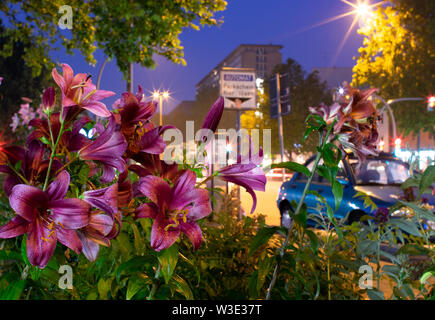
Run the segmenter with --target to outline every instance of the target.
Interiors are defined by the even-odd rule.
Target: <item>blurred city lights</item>
[[[379,151],[383,151],[385,146],[385,144],[384,140],[381,140],[379,143]]]

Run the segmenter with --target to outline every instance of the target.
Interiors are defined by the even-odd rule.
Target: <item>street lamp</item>
[[[170,96],[169,92],[167,91],[154,91],[152,96],[154,100],[159,100],[159,115],[160,113],[159,125],[162,126],[163,124],[162,116],[163,112],[163,99],[167,100]]]

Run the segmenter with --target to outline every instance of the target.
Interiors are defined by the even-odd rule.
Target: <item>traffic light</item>
[[[435,96],[430,96],[428,97],[427,110],[430,112],[434,110],[435,102]]]

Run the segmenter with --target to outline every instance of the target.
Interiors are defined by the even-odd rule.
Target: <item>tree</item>
[[[4,78],[0,87],[0,108],[1,112],[0,123],[0,127],[7,129],[13,113],[17,112],[22,101],[22,96],[31,99],[34,104],[38,106],[41,99],[42,90],[50,85],[51,77],[51,68],[48,66],[42,66],[39,76],[33,76],[30,68],[24,62],[25,51],[30,49],[29,45],[25,45],[22,41],[13,42],[12,49],[12,55],[6,58],[0,57],[0,76]],[[4,37],[0,37],[0,51],[10,41]],[[3,30],[0,25],[0,32]]]
[[[49,52],[62,44],[70,54],[73,49],[78,49],[83,55],[88,63],[95,64],[94,51],[102,48],[109,59],[116,58],[117,65],[127,79],[129,64],[138,63],[145,67],[154,67],[153,54],[159,54],[176,63],[186,64],[183,58],[183,49],[179,37],[184,28],[191,28],[199,30],[201,26],[212,26],[221,23],[214,16],[216,12],[224,10],[227,2],[223,0],[183,0],[161,1],[127,0],[71,0],[67,3],[70,8],[63,6],[65,1],[55,0],[8,0],[0,3],[0,9],[4,15],[7,27],[5,34],[9,39],[0,52],[0,56],[7,57],[11,55],[13,42],[18,38],[26,45],[32,43],[25,52],[23,58],[27,65],[32,68],[34,75],[38,75],[46,63],[50,61]],[[59,25],[63,20],[72,22],[72,29],[69,37],[67,32],[61,32]],[[69,9],[73,15],[69,17]]]
[[[366,85],[380,88],[380,94],[385,100],[406,97],[419,97],[424,98],[434,93],[435,64],[433,58],[435,51],[433,39],[435,35],[435,23],[433,16],[435,9],[435,3],[431,0],[392,0],[390,5],[378,8],[371,16],[364,27],[360,29],[359,33],[365,36],[363,45],[359,50],[359,56],[354,71],[353,86],[360,86]],[[395,104],[393,110],[400,130],[406,135],[412,132],[416,134],[421,130],[435,134],[435,112],[427,112],[426,101],[420,102],[403,102]]]
[[[289,58],[285,64],[277,65],[274,69],[273,74],[277,72],[282,73],[289,73],[290,83],[290,95],[291,113],[283,117],[284,147],[286,153],[289,157],[292,152],[299,154],[303,152],[311,152],[315,150],[316,140],[311,137],[299,147],[305,131],[305,120],[309,113],[308,107],[312,106],[316,106],[322,102],[327,104],[332,103],[332,98],[326,86],[326,83],[320,81],[317,75],[317,72],[307,73],[300,64],[293,59]],[[254,112],[245,112],[242,119],[242,127],[252,128],[253,127],[261,129],[268,128],[272,130],[272,153],[279,154],[278,123],[277,119],[270,119],[270,113],[269,90],[268,80],[264,84],[265,93],[260,102],[260,116],[256,116]]]

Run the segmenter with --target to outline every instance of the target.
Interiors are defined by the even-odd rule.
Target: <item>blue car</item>
[[[370,196],[374,203],[379,207],[389,207],[399,200],[404,191],[400,189],[400,185],[409,178],[409,165],[390,154],[382,153],[376,157],[369,157],[362,165],[360,171],[356,175],[355,170],[358,159],[348,157],[340,162],[340,168],[337,174],[337,179],[343,186],[343,199],[338,209],[334,214],[335,218],[342,219],[348,215],[347,223],[351,224],[352,222],[357,221],[365,214],[373,215],[369,208],[364,208],[362,197],[354,197],[358,192],[362,192]],[[281,225],[288,228],[291,224],[291,220],[289,212],[295,210],[292,206],[292,200],[298,202],[302,195],[303,190],[307,181],[307,177],[300,173],[295,173],[291,180],[284,182],[281,187],[277,201],[281,216]],[[329,181],[318,174],[315,174],[309,189],[316,191],[325,198],[328,204],[331,208],[335,208],[335,201]],[[312,194],[307,194],[305,200],[308,210],[308,214],[313,213],[318,213],[315,209],[320,203],[316,196]],[[314,156],[304,164],[311,170],[314,162]],[[435,197],[431,196],[428,200],[429,204],[435,205]],[[314,227],[314,222],[309,220],[308,224]],[[429,222],[431,228],[435,230],[432,222]],[[321,213],[326,215],[326,208],[325,211]]]

